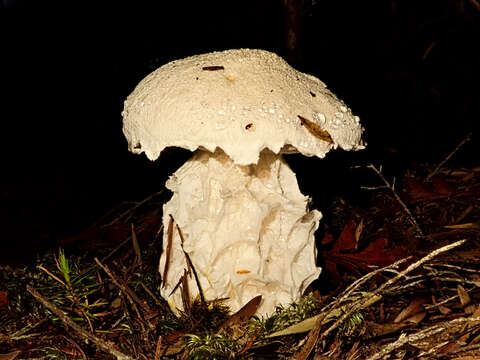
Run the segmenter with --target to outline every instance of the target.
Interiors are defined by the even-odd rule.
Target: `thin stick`
[[[151,296],[157,305],[161,306],[163,304],[160,301],[146,285],[141,281],[140,280],[140,284],[145,291]]]
[[[24,334],[44,323],[47,319],[45,318],[40,320],[37,323],[33,324],[27,324],[26,326],[12,334],[7,337],[8,338],[11,340],[19,340],[27,337],[29,337]]]
[[[167,278],[170,262],[171,253],[172,249],[173,235],[173,225],[174,221],[173,217],[170,213],[169,216],[170,218],[167,231],[167,246],[165,250],[165,263],[164,270],[162,276],[162,288],[165,288],[167,282]]]
[[[131,227],[131,234],[133,246],[136,256],[136,261],[137,265],[141,267],[142,265],[142,260],[140,247],[137,236],[136,235],[134,227],[134,225],[132,222]]]
[[[37,268],[43,271],[53,278],[54,279],[60,283],[65,287],[66,287],[66,285],[64,281],[63,281],[53,274],[47,269],[41,265],[38,265]]]
[[[381,350],[370,357],[366,360],[377,360],[382,358],[386,355],[399,348],[406,344],[411,343],[417,342],[426,338],[447,330],[452,328],[452,327],[470,322],[473,323],[477,321],[480,321],[480,317],[472,318],[466,318],[463,317],[432,326],[413,334],[406,336],[403,334],[399,337],[397,341],[388,344],[381,349]]]
[[[37,290],[29,285],[27,285],[27,291],[33,295],[39,302],[57,316],[58,316],[63,323],[67,326],[71,327],[75,331],[85,338],[91,341],[97,345],[103,350],[115,356],[119,360],[133,360],[133,358],[123,353],[116,349],[115,345],[100,338],[86,331],[67,316],[58,308],[46,298],[40,294]]]
[[[132,207],[123,213],[118,216],[110,222],[104,225],[104,227],[107,227],[112,225],[118,222],[128,215],[135,211],[135,210],[155,197],[162,194],[165,191],[163,190],[160,191],[155,193],[149,196],[141,201],[137,203]]]
[[[465,243],[468,240],[464,239],[451,244],[443,246],[443,247],[436,249],[421,259],[416,262],[411,264],[404,270],[399,273],[393,278],[389,280],[372,293],[373,295],[377,294],[381,292],[388,287],[392,285],[403,277],[404,277],[410,272],[442,253],[448,251]]]
[[[135,302],[139,303],[145,311],[150,312],[150,309],[146,303],[139,299],[135,293],[127,286],[123,284],[121,284],[107,266],[102,264],[96,257],[94,258],[97,263],[107,274],[112,280],[117,287],[119,287],[128,300],[132,306],[137,315],[138,319],[140,319],[140,323],[143,332],[145,332],[144,319],[137,306]],[[147,322],[151,329],[153,326],[148,320]]]
[[[384,272],[390,269],[395,269],[399,267],[399,265],[410,259],[410,257],[406,257],[408,258],[401,259],[396,262],[385,267],[374,270],[353,282],[350,286],[346,288],[336,302],[337,303],[335,307],[348,299],[350,295],[364,283],[371,278],[382,272]]]
[[[429,261],[443,252],[448,251],[464,243],[467,240],[461,240],[451,244],[450,244],[435,250],[421,259],[414,263],[410,264],[407,268],[400,272],[394,277],[386,282],[374,291],[370,293],[367,297],[358,301],[352,306],[350,310],[345,312],[332,326],[322,333],[322,338],[324,338],[332,331],[345,321],[352,313],[362,308],[363,303],[370,303],[372,299],[377,299],[378,297],[382,297],[382,293],[384,292],[395,283],[405,276],[410,272],[414,270],[423,264]]]
[[[158,338],[157,342],[156,347],[154,358],[154,360],[160,360],[161,358],[161,354],[163,339],[164,338],[160,335]]]
[[[121,283],[107,266],[103,264],[95,257],[94,259],[95,261],[107,274],[118,288],[120,288],[123,292],[134,300],[147,312],[151,312],[150,308],[146,302],[141,300],[127,285]]]
[[[87,231],[95,228],[100,226],[100,224],[112,214],[116,212],[119,209],[126,204],[130,203],[129,202],[123,201],[122,203],[118,204],[109,210],[103,215],[99,217],[96,221],[87,228]]]
[[[118,245],[108,254],[102,259],[102,262],[104,262],[106,261],[121,248],[131,240],[132,238],[130,235],[128,238],[123,241]]]
[[[390,184],[383,175],[380,170],[375,167],[375,166],[371,164],[366,167],[372,169],[380,178],[384,183],[387,188],[390,189],[398,203],[400,204],[408,216],[409,219],[412,224],[415,228],[418,235],[423,238],[425,236],[421,228],[417,222],[415,218],[407,206],[400,197],[397,193],[394,188],[394,184]]]
[[[181,246],[183,251],[189,267],[193,273],[198,288],[201,301],[203,306],[206,306],[206,303],[202,288],[199,279],[198,275],[188,253],[184,250],[183,246],[184,240],[183,234],[177,223],[177,230],[181,239]]]
[[[368,292],[365,296],[357,297],[347,304],[339,306],[341,303],[349,300],[347,297],[364,282],[380,272],[386,271],[390,271],[408,258],[399,261],[386,267],[376,270],[359,279],[345,290],[332,305],[328,305],[321,309],[319,314],[304,320],[298,324],[290,326],[289,328],[267,335],[267,338],[287,335],[304,332],[315,328],[315,326],[320,326],[334,318],[338,318],[343,314],[345,315],[327,331],[330,332],[355,311],[367,308],[379,300],[383,297],[383,293],[392,292],[391,286],[402,278],[407,278],[407,273],[412,271],[441,253],[463,244],[467,240],[462,240],[435,250],[420,260],[412,264],[401,272],[396,272],[396,276],[388,281],[382,286],[374,292]]]
[[[82,359],[87,359],[87,358],[82,348],[72,339],[67,337],[68,336],[63,335],[63,338],[68,342],[75,347],[82,357]]]
[[[184,273],[180,279],[182,287],[181,288],[181,294],[184,311],[187,313],[190,313],[191,303],[190,297],[190,293],[188,279],[188,271],[184,268]]]
[[[455,148],[451,153],[447,155],[447,156],[443,161],[439,163],[435,169],[426,177],[426,180],[428,180],[435,175],[450,158],[465,144],[469,141],[471,140],[472,132],[469,132],[465,137]]]

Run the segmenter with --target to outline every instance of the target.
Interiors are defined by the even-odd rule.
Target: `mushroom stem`
[[[171,213],[184,235],[183,250],[178,233],[174,233],[171,249],[168,278],[162,293],[174,310],[182,308],[181,291],[174,289],[187,266],[183,251],[188,254],[196,271],[206,299],[228,298],[227,303],[234,312],[257,295],[263,295],[263,301],[257,313],[264,315],[272,313],[277,305],[289,303],[298,300],[304,290],[319,274],[321,269],[316,266],[314,237],[321,215],[317,210],[308,211],[308,197],[301,194],[295,175],[280,155],[267,150],[261,151],[258,165],[238,166],[221,150],[217,149],[214,153],[197,150],[192,158],[171,176],[166,185],[173,193],[172,199],[163,208],[165,229],[168,225]],[[188,278],[192,296],[196,296],[194,280],[192,275]],[[166,267],[167,255],[163,252],[160,262],[160,272]],[[164,235],[164,248],[169,240]]]

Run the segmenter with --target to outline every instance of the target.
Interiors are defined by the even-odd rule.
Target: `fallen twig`
[[[65,336],[62,337],[68,342],[75,348],[77,349],[77,350],[80,354],[82,359],[87,359],[87,357],[85,353],[82,348],[81,348],[79,344],[78,344],[72,339]]]
[[[464,239],[451,244],[443,246],[443,247],[436,249],[416,262],[408,266],[405,270],[401,271],[398,275],[393,278],[389,280],[372,293],[377,294],[384,291],[388,287],[392,285],[402,278],[406,276],[406,274],[412,271],[420,266],[425,263],[431,260],[435,257],[444,252],[448,251],[465,243],[468,240]]]
[[[126,211],[121,214],[107,224],[103,225],[104,227],[108,227],[118,222],[123,219],[128,215],[132,213],[141,206],[148,202],[155,197],[160,195],[165,191],[163,190],[160,191],[155,193],[149,196],[141,201],[137,203]],[[126,221],[130,218],[128,217],[124,220]]]
[[[22,352],[18,350],[17,350],[4,354],[0,354],[0,360],[13,360]]]
[[[178,224],[176,225],[181,241],[181,246],[187,261],[188,266],[191,270],[193,273],[199,293],[200,298],[201,300],[202,306],[206,306],[206,302],[200,282],[198,275],[189,255],[184,249],[183,245],[184,243],[184,239],[183,234]]]
[[[399,348],[409,343],[414,343],[419,341],[457,326],[462,324],[473,323],[477,321],[480,321],[480,317],[472,318],[468,318],[463,317],[444,322],[440,324],[434,325],[410,335],[401,334],[399,338],[395,341],[386,345],[378,352],[368,358],[367,360],[377,360],[382,358],[386,355]]]
[[[382,175],[381,168],[377,169],[374,165],[371,164],[366,167],[373,170],[380,178],[384,183],[386,188],[388,188],[392,193],[397,201],[402,207],[408,216],[409,219],[413,226],[415,227],[417,235],[423,238],[425,237],[423,231],[413,215],[407,206],[400,197],[395,190],[394,185],[389,183],[386,178]],[[374,188],[366,187],[361,188],[371,190]]]
[[[433,251],[419,260],[410,265],[404,270],[400,272],[395,276],[383,284],[377,289],[368,294],[368,296],[354,302],[349,310],[344,313],[335,323],[322,333],[321,339],[325,338],[329,334],[344,322],[352,313],[366,307],[365,306],[365,302],[369,304],[374,300],[374,302],[378,301],[388,289],[390,287],[410,272],[429,261],[440,254],[463,244],[467,240],[461,240],[451,244],[447,245]]]
[[[8,335],[8,339],[13,340],[18,340],[29,337],[29,335],[24,335],[28,332],[42,324],[48,319],[44,318],[33,324],[27,324],[26,326],[12,334]]]
[[[437,166],[426,178],[427,181],[435,175],[450,158],[465,144],[469,141],[471,140],[472,132],[469,132],[465,137],[455,148],[452,152],[448,154],[444,160],[440,162]]]
[[[136,264],[141,267],[142,265],[142,259],[140,247],[137,236],[136,235],[134,227],[134,225],[132,222],[131,227],[131,234],[133,246],[136,256]]]
[[[123,241],[118,245],[108,254],[104,257],[102,258],[102,262],[104,262],[106,261],[112,256],[121,248],[126,244],[132,240],[132,236],[129,236],[128,238]]]
[[[170,263],[170,258],[172,249],[173,233],[173,225],[174,221],[173,217],[170,213],[169,216],[170,217],[167,232],[167,246],[165,250],[165,263],[164,270],[162,276],[162,288],[165,288],[167,281],[168,272]]]
[[[85,338],[91,341],[97,345],[103,350],[111,354],[120,360],[133,360],[132,357],[123,353],[116,348],[115,345],[100,338],[88,332],[81,327],[72,320],[62,311],[58,308],[46,298],[40,294],[37,290],[29,285],[27,285],[27,291],[31,294],[44,306],[55,314],[65,325],[70,327],[79,334]]]
[[[129,288],[124,285],[120,284],[120,283],[109,269],[98,261],[97,263],[110,277],[114,283],[118,287],[120,288],[125,295],[128,300],[136,313],[143,331],[144,332],[146,331],[145,327],[143,323],[144,319],[137,306],[135,302],[141,303],[141,299],[140,301],[137,296]],[[99,259],[95,258],[95,262]],[[131,296],[133,293],[133,297]],[[135,300],[134,302],[134,298],[136,298]],[[149,324],[151,327],[150,323]]]
[[[392,290],[392,286],[401,279],[406,277],[408,273],[416,269],[440,254],[463,244],[467,240],[461,240],[435,250],[416,262],[409,265],[408,267],[386,282],[374,291],[366,293],[366,296],[357,297],[349,304],[338,307],[342,301],[346,301],[353,291],[374,275],[397,266],[404,260],[401,260],[387,267],[376,270],[366,275],[347,288],[343,294],[335,301],[333,306],[312,318],[307,319],[300,323],[283,330],[270,335],[267,337],[281,336],[294,333],[290,328],[297,327],[303,332],[311,329],[306,342],[301,351],[294,359],[304,360],[308,357],[316,344],[329,335],[332,331],[336,329],[350,316],[356,311],[367,308],[381,299],[384,294]],[[320,334],[321,326],[333,318],[337,318],[334,324]]]
[[[154,360],[160,360],[161,358],[161,354],[163,339],[164,338],[160,335],[158,338],[155,351]]]
[[[136,312],[143,330],[145,333],[145,329],[143,323],[145,322],[150,328],[150,329],[154,328],[154,325],[150,323],[147,319],[146,321],[144,316],[142,316],[135,303],[138,303],[147,313],[151,313],[151,310],[147,303],[139,298],[127,285],[121,283],[107,266],[103,264],[95,257],[94,259],[98,266],[99,266],[104,270],[114,283],[126,296],[135,311]]]
[[[148,293],[155,302],[157,305],[161,306],[163,305],[160,301],[146,285],[141,281],[140,280],[140,284],[144,290]]]
[[[121,283],[107,266],[103,264],[95,257],[94,259],[98,266],[99,266],[104,270],[114,283],[114,284],[122,290],[125,294],[136,302],[147,312],[151,312],[151,310],[147,303],[139,298],[138,297],[127,285]]]

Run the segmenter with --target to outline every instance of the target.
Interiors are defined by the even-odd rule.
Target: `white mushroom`
[[[357,117],[317,78],[297,71],[275,54],[261,50],[240,49],[199,55],[168,63],[146,77],[125,101],[123,129],[131,151],[135,153],[145,152],[149,159],[155,160],[166,146],[176,146],[195,151],[194,156],[172,175],[165,186],[174,192],[172,198],[163,208],[163,223],[167,230],[171,214],[184,235],[183,249],[178,232],[174,232],[163,294],[174,310],[182,308],[181,291],[175,289],[187,266],[183,250],[189,255],[198,275],[206,299],[228,298],[227,303],[234,312],[255,296],[264,295],[258,314],[265,315],[272,313],[277,305],[283,305],[298,300],[304,290],[321,272],[315,261],[314,233],[321,218],[320,211],[308,209],[308,198],[300,193],[295,175],[282,158],[281,153],[294,152],[323,158],[330,149],[340,147],[346,150],[364,149],[361,138],[362,128]],[[196,296],[198,291],[194,278],[190,276],[188,280],[191,297]],[[167,258],[164,250],[160,261],[160,272],[164,274]],[[164,249],[167,245],[167,234],[165,230]]]

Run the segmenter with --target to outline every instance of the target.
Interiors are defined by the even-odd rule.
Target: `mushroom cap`
[[[264,50],[237,49],[197,55],[165,64],[143,79],[125,101],[123,114],[123,131],[127,139],[130,151],[137,153],[144,152],[149,159],[156,160],[164,148],[171,146],[181,147],[193,151],[201,147],[213,153],[218,146],[238,165],[256,164],[261,151],[267,148],[275,153],[288,152],[299,152],[305,155],[323,158],[330,149],[340,147],[346,150],[355,150],[364,148],[361,136],[363,129],[357,116],[353,116],[351,110],[328,89],[324,83],[315,77],[295,70],[276,54]]]

